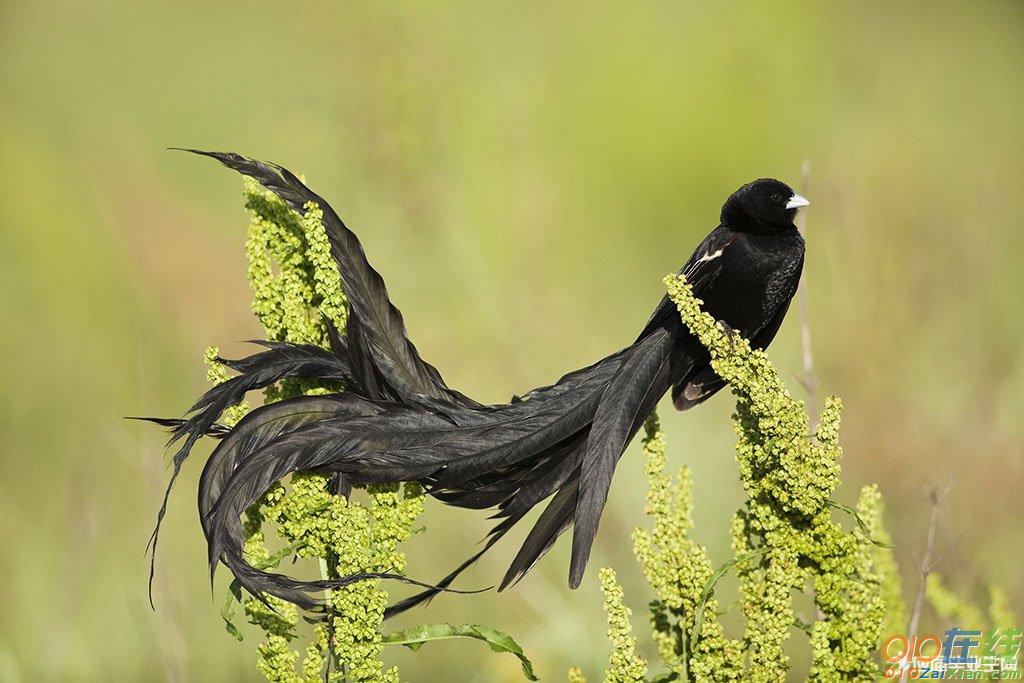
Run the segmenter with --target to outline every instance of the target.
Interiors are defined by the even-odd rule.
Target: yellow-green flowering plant
[[[807,633],[811,658],[810,681],[866,681],[878,679],[877,648],[887,616],[904,614],[898,576],[881,523],[881,499],[875,486],[864,486],[855,510],[831,500],[839,483],[839,429],[841,402],[835,397],[826,400],[817,431],[812,434],[804,402],[791,397],[773,365],[744,339],[723,328],[703,310],[683,277],[666,277],[668,291],[686,325],[710,351],[715,372],[728,381],[735,398],[736,458],[747,501],[732,519],[732,559],[716,567],[706,549],[691,539],[691,475],[684,466],[673,477],[666,473],[666,442],[655,415],[647,420],[643,445],[649,486],[646,511],[654,526],[634,532],[635,555],[656,597],[649,608],[653,640],[664,670],[655,681],[783,681],[790,668],[784,647],[794,628]],[[604,570],[601,577],[613,651],[604,681],[646,681],[647,664],[637,654],[622,593],[611,570]],[[744,629],[740,637],[729,638],[718,618],[720,607],[715,588],[719,579],[731,570],[737,572]],[[794,593],[811,592],[816,616],[800,618],[794,606]],[[853,513],[852,529],[846,531],[832,516],[835,509]],[[581,672],[571,670],[570,681],[583,681]]]
[[[989,606],[986,614],[972,601],[957,594],[947,587],[939,574],[930,573],[926,581],[926,597],[936,614],[955,623],[965,624],[985,630],[1015,628],[1019,623],[1009,604],[1009,598],[1005,590],[993,584],[988,587]]]
[[[644,448],[649,486],[646,511],[653,526],[634,532],[635,557],[656,597],[647,612],[661,667],[652,680],[649,665],[638,652],[623,591],[610,568],[600,572],[612,650],[605,681],[782,681],[790,669],[785,647],[793,630],[806,633],[811,662],[809,678],[815,681],[866,681],[878,678],[877,648],[881,635],[898,631],[905,619],[898,575],[881,522],[882,502],[875,486],[864,487],[855,508],[833,500],[839,481],[839,399],[827,399],[814,433],[803,402],[792,398],[768,358],[703,312],[683,278],[672,276],[665,283],[683,321],[711,352],[713,368],[729,383],[736,400],[737,463],[747,502],[732,518],[732,558],[716,566],[706,549],[691,539],[691,481],[688,469],[666,474],[666,443],[655,414],[645,424]],[[495,651],[517,655],[527,679],[537,679],[519,644],[499,631],[479,625],[429,624],[387,634],[383,627],[389,595],[379,580],[364,580],[325,591],[324,608],[308,627],[293,604],[269,595],[245,596],[236,580],[221,612],[228,632],[240,640],[245,637],[235,621],[239,610],[264,634],[257,648],[257,666],[269,681],[293,683],[320,681],[398,682],[400,672],[383,664],[383,648],[393,643],[416,649],[433,640],[458,637],[478,638]],[[285,561],[308,560],[325,579],[368,573],[403,575],[406,567],[401,544],[416,532],[426,496],[416,483],[376,485],[350,496],[342,483],[315,472],[300,472],[270,488],[244,515],[245,559],[256,569],[271,569]],[[246,246],[254,312],[270,341],[330,349],[332,329],[346,328],[346,301],[316,203],[294,212],[273,194],[247,178],[244,192],[251,221]],[[729,638],[720,620],[717,580],[732,570],[739,577],[739,606],[744,626],[742,634]],[[266,402],[338,390],[332,381],[291,378],[265,386]],[[213,347],[206,354],[210,380],[218,385],[231,380],[226,368],[240,369],[240,362],[224,361]],[[937,611],[962,614],[968,609],[947,594],[935,576],[928,594]],[[244,400],[223,410],[220,427],[235,425],[251,408]],[[1005,595],[993,597],[992,623],[1008,623]],[[802,591],[812,596],[813,614],[798,616],[793,597]],[[847,530],[833,517],[836,510],[850,514]],[[583,673],[573,668],[569,681],[584,682]]]
[[[494,629],[477,625],[431,624],[386,634],[382,628],[389,595],[379,580],[365,580],[333,589],[326,594],[326,609],[313,624],[305,647],[295,648],[300,641],[300,613],[294,605],[273,596],[245,597],[236,580],[221,612],[228,632],[241,641],[245,636],[234,620],[241,602],[247,620],[263,632],[264,640],[257,648],[257,667],[269,681],[277,683],[351,682],[368,683],[398,683],[397,667],[386,668],[381,657],[384,645],[399,644],[415,649],[434,639],[467,637],[484,641],[494,651],[511,653],[520,658],[526,678],[535,680],[531,664],[513,638]],[[244,523],[246,560],[259,569],[269,569],[286,560],[305,559],[316,563],[323,578],[331,579],[364,572],[404,574],[406,561],[399,547],[416,532],[425,497],[422,487],[414,483],[368,486],[363,502],[341,492],[328,475],[298,472],[286,483],[278,483],[245,513]],[[264,329],[267,341],[330,347],[328,322],[340,331],[346,326],[346,302],[336,264],[331,257],[320,208],[308,203],[303,214],[292,210],[273,194],[246,177],[245,189],[246,207],[251,217],[246,245],[248,277],[253,292],[252,309]],[[314,395],[338,388],[325,382],[289,378],[265,388],[266,403],[302,394]],[[209,379],[216,384],[228,381],[227,364],[213,347],[206,352]],[[230,428],[251,408],[245,401],[225,409],[220,421]]]

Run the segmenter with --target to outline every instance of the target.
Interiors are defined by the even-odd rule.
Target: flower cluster
[[[294,475],[287,487],[278,484],[265,496],[258,508],[247,512],[247,554],[251,562],[266,562],[269,558],[262,531],[265,522],[274,522],[278,534],[297,557],[317,559],[325,575],[332,578],[359,571],[403,572],[406,560],[396,547],[411,536],[413,525],[423,506],[423,491],[417,484],[371,486],[367,505],[332,494],[324,476],[303,473]],[[397,681],[397,670],[384,671],[380,660],[382,645],[380,628],[388,599],[386,591],[374,581],[362,581],[332,591],[328,597],[329,612],[326,623],[318,625],[302,665],[302,676],[293,671],[299,655],[287,647],[298,617],[294,606],[265,595],[272,609],[256,598],[246,601],[247,617],[269,635],[260,649],[260,668],[271,681],[322,681],[323,671],[334,667],[333,680],[343,680],[343,672],[351,681]]]
[[[649,488],[646,511],[653,521],[653,530],[638,529],[634,535],[634,551],[646,578],[657,597],[649,610],[654,642],[667,671],[659,680],[736,680],[766,682],[785,680],[790,666],[785,646],[794,627],[809,635],[811,658],[810,681],[876,680],[879,674],[874,658],[887,614],[902,616],[899,580],[881,523],[881,498],[874,486],[863,488],[856,510],[831,501],[839,483],[841,449],[837,440],[842,403],[834,396],[826,400],[817,429],[812,434],[804,402],[791,397],[777,371],[764,354],[703,311],[683,277],[669,276],[665,285],[686,326],[710,352],[712,368],[728,383],[737,402],[733,420],[738,438],[735,455],[747,501],[731,520],[733,558],[716,570],[706,549],[690,540],[692,503],[690,473],[683,467],[674,478],[666,475],[665,441],[655,416],[647,422],[644,447]],[[728,638],[719,621],[715,584],[729,569],[737,572],[744,629],[741,639]],[[793,593],[812,591],[816,618],[810,621],[797,615]],[[855,520],[849,532],[832,517],[832,509],[847,510]],[[613,657],[607,677],[616,681],[618,664]],[[625,637],[614,628],[617,645]]]
[[[276,484],[244,517],[246,558],[256,567],[274,567],[288,554],[317,561],[324,579],[365,571],[402,573],[406,560],[397,547],[411,536],[415,521],[423,509],[424,492],[418,484],[374,486],[367,489],[367,504],[332,494],[327,476],[300,472],[286,484]],[[346,303],[318,206],[309,203],[302,214],[291,210],[273,194],[246,177],[245,197],[251,220],[246,245],[248,276],[253,294],[252,308],[270,340],[328,346],[325,315],[341,330],[346,322]],[[389,597],[378,581],[361,581],[327,593],[327,618],[313,628],[311,641],[301,654],[292,648],[299,620],[295,606],[271,596],[245,599],[245,613],[250,622],[264,631],[267,639],[258,647],[258,669],[274,683],[310,683],[323,680],[389,683],[398,681],[397,669],[384,670],[381,660],[382,638],[380,628]],[[321,393],[330,389],[311,382],[287,380],[266,390],[267,403],[301,394]],[[228,377],[213,348],[206,352],[210,381],[221,382]],[[272,525],[286,549],[272,555],[263,529]],[[227,409],[222,421],[231,426],[250,409],[246,403]],[[224,613],[230,631],[242,637],[230,621],[234,600],[242,598],[236,586]]]
[[[653,638],[663,664],[672,672],[684,679],[692,672],[695,678],[709,678],[713,675],[718,680],[741,680],[743,672],[743,651],[741,642],[725,637],[723,629],[716,619],[702,619],[697,631],[698,613],[714,615],[719,607],[714,595],[705,596],[703,591],[715,572],[706,549],[688,538],[692,527],[692,500],[690,471],[681,466],[674,480],[665,473],[667,445],[656,414],[646,421],[643,445],[646,473],[649,485],[645,512],[654,522],[654,530],[636,529],[633,536],[635,554],[647,581],[658,597],[651,603],[649,613]]]
[[[791,397],[777,371],[763,352],[751,349],[748,341],[724,329],[702,309],[683,278],[670,276],[665,282],[685,324],[710,351],[712,368],[729,383],[736,400],[734,425],[739,438],[736,449],[741,481],[748,496],[747,506],[734,517],[732,544],[740,580],[741,606],[746,622],[744,644],[749,656],[748,681],[783,681],[789,668],[784,646],[796,621],[791,592],[812,586],[817,617],[811,629],[811,680],[875,680],[878,670],[873,658],[884,618],[884,608],[870,527],[847,532],[832,518],[830,500],[838,486],[841,449],[838,442],[841,403],[835,396],[826,399],[816,434],[811,434],[805,403]],[[868,516],[878,509],[871,489],[861,497],[862,512]]]
[[[630,623],[631,611],[624,603],[623,591],[617,581],[613,570],[607,567],[601,569],[599,575],[609,627],[607,633],[613,647],[610,659],[610,665],[605,677],[605,683],[644,683],[647,672],[647,663],[636,652],[637,641],[633,634]]]
[[[989,586],[989,605],[986,614],[972,601],[957,594],[947,587],[939,574],[931,573],[927,578],[926,597],[936,613],[945,620],[975,628],[988,629],[998,629],[1015,628],[1019,622],[1009,605],[1008,595],[1000,586]]]

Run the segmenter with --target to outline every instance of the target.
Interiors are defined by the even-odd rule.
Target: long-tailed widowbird
[[[416,605],[443,589],[538,504],[550,498],[508,569],[498,589],[517,582],[570,526],[574,527],[568,585],[575,589],[582,579],[618,458],[661,398],[670,388],[675,406],[683,411],[703,402],[725,385],[711,367],[708,352],[681,322],[673,303],[665,296],[633,344],[507,404],[484,405],[448,387],[436,369],[422,359],[406,335],[402,315],[390,301],[382,277],[370,265],[358,240],[331,207],[285,168],[233,154],[187,150],[213,158],[262,184],[298,212],[310,201],[318,204],[350,309],[344,334],[331,329],[331,349],[267,341],[265,350],[242,360],[225,362],[240,374],[204,393],[184,419],[162,421],[183,444],[173,458],[174,477],[196,441],[207,434],[221,438],[204,467],[199,486],[199,515],[208,544],[211,572],[223,562],[250,593],[274,595],[309,609],[321,604],[316,592],[376,575],[356,575],[333,581],[307,582],[253,568],[243,557],[240,515],[270,487],[295,471],[314,470],[330,474],[347,485],[407,481],[421,482],[434,497],[449,505],[475,509],[495,508],[498,521],[481,550],[427,590],[389,608],[389,615]],[[725,201],[718,226],[699,245],[681,270],[706,311],[763,350],[774,339],[796,289],[804,259],[804,243],[793,222],[797,210],[809,202],[778,180],[760,179],[743,186]],[[254,409],[229,431],[216,423],[222,411],[247,393],[287,377],[343,381],[344,392],[292,398]]]

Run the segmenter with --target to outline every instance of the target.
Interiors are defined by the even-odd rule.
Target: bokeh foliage
[[[1005,586],[1008,605],[1021,613],[1024,572],[1007,550],[1024,545],[1024,525],[1014,511],[1024,467],[1024,319],[1020,315],[1024,127],[1024,8],[1018,2],[846,3],[784,0],[776,3],[412,3],[68,2],[0,5],[0,349],[4,354],[0,428],[0,680],[251,680],[251,651],[226,641],[210,590],[192,497],[201,453],[186,466],[164,528],[155,615],[146,606],[144,545],[165,477],[161,434],[118,419],[127,413],[178,414],[205,385],[194,359],[214,340],[228,357],[248,352],[234,341],[261,336],[244,302],[243,218],[231,196],[235,180],[216,166],[162,151],[169,144],[239,150],[305,171],[360,235],[422,350],[461,391],[493,401],[546,382],[629,342],[661,294],[658,276],[677,268],[714,223],[724,195],[753,176],[774,175],[795,183],[802,159],[812,161],[807,265],[817,366],[823,390],[843,396],[847,480],[878,482],[888,507],[897,559],[906,574],[923,540],[929,510],[920,485],[958,478],[945,506],[940,541],[961,540],[940,569],[947,586],[985,606],[990,582]],[[596,571],[577,594],[564,590],[565,548],[560,546],[515,591],[465,600],[448,595],[430,605],[430,621],[485,621],[498,612],[544,674],[578,663],[595,672],[607,657]],[[720,398],[684,417],[661,411],[675,463],[692,468],[696,539],[715,557],[728,556],[726,517],[746,495],[719,454],[730,452],[729,401]],[[645,585],[625,539],[642,518],[644,481],[636,446],[619,469],[593,562],[617,567],[627,596]],[[486,532],[486,521],[436,507],[423,516],[444,538],[409,542],[409,564],[439,578]],[[416,654],[417,665],[472,681],[520,680],[517,662],[441,643]],[[784,372],[799,368],[798,336],[790,319],[768,354]],[[491,585],[512,555],[513,538],[465,578],[467,588]]]

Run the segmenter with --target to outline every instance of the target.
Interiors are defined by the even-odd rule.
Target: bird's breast
[[[797,235],[797,240],[772,236],[742,235],[740,239],[735,240],[723,255],[722,269],[715,281],[702,295],[705,310],[745,336],[761,328],[792,295],[802,261],[803,248],[802,239]]]

